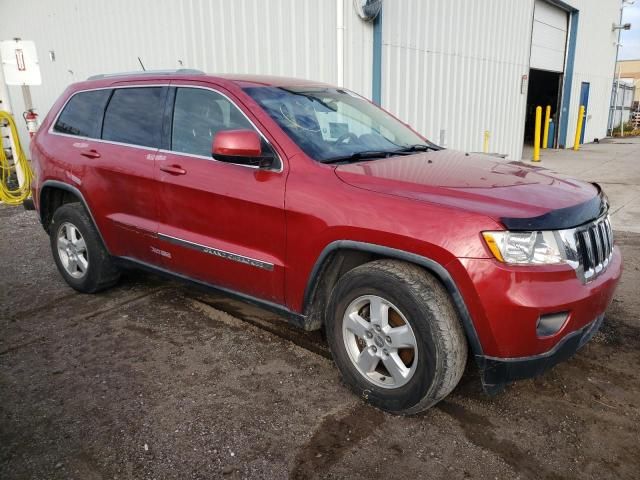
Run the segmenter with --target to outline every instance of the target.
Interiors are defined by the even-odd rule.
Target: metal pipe
[[[372,99],[374,103],[381,105],[382,85],[382,15],[383,13],[382,8],[373,22],[373,47],[372,82]]]
[[[336,54],[337,68],[336,81],[337,85],[341,87],[344,86],[344,37],[345,33],[344,14],[345,5],[344,0],[336,0]]]
[[[542,149],[547,149],[548,143],[549,127],[550,121],[551,107],[550,105],[546,106],[544,125],[543,136],[542,145]]]
[[[626,98],[626,88],[623,88],[622,91],[621,111],[620,124],[620,131],[621,137],[624,137],[624,114]],[[618,83],[620,78],[620,73],[619,72],[618,78]],[[621,68],[619,71],[620,72]]]
[[[566,63],[566,69],[564,79],[561,110],[558,113],[558,146],[561,148],[568,148],[569,115],[571,102],[573,97],[572,92],[575,56],[577,47],[577,38],[579,23],[579,11],[575,10],[571,12],[568,45]]]

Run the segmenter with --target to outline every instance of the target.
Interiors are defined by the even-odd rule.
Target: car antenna
[[[137,57],[143,71],[146,71],[146,69],[140,57],[139,56]]]

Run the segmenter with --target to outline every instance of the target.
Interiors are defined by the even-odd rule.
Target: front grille
[[[606,269],[610,261],[613,250],[613,236],[610,222],[608,217],[604,217],[593,222],[582,228],[576,230],[575,234],[580,263],[582,267],[584,279],[588,282],[594,279]]]

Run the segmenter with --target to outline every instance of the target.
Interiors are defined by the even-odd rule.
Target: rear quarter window
[[[69,99],[54,126],[53,130],[57,132],[71,135],[95,138],[100,138],[100,133],[105,107],[112,90],[106,89],[76,93]]]
[[[114,91],[105,113],[102,131],[102,139],[123,143],[151,147],[159,147],[165,95],[166,95],[166,87],[143,87],[139,88],[121,88]]]

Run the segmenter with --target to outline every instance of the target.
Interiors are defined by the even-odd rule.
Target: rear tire
[[[61,206],[55,212],[49,229],[51,250],[58,269],[65,280],[72,288],[84,293],[94,293],[112,286],[118,281],[120,273],[103,244],[95,225],[83,206],[79,203],[69,203]]]
[[[447,396],[457,385],[465,369],[468,348],[465,335],[450,296],[438,280],[418,266],[394,260],[381,260],[358,266],[341,277],[333,291],[327,310],[327,337],[334,359],[346,382],[354,392],[373,405],[386,411],[402,414],[413,414],[429,408]]]

